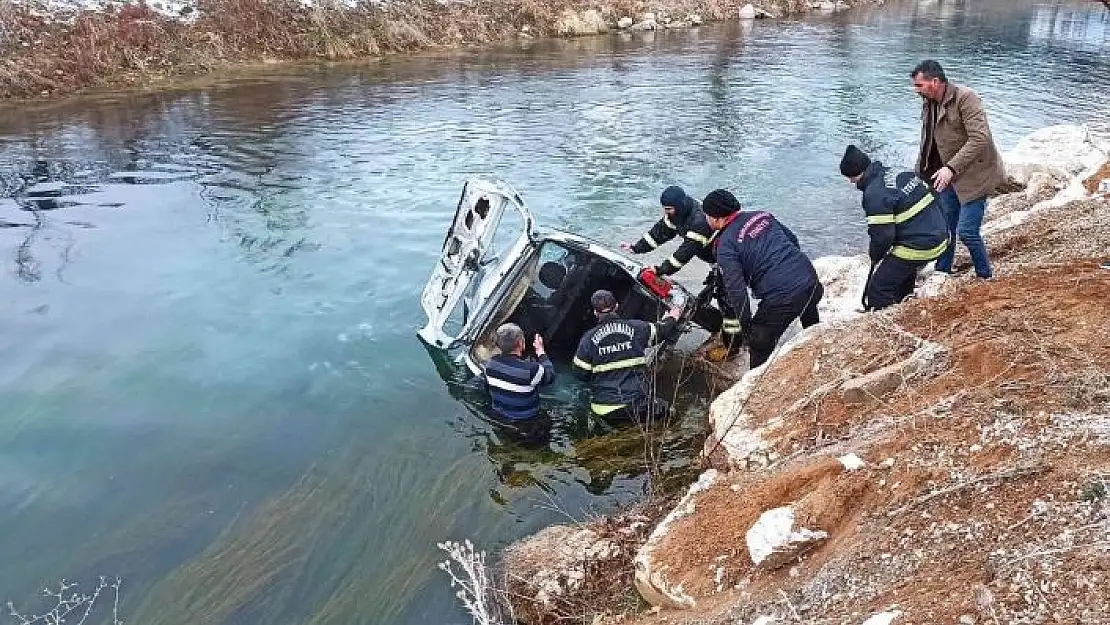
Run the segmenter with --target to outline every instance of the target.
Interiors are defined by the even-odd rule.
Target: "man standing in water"
[[[813,264],[801,251],[798,240],[792,232],[768,212],[742,212],[742,206],[732,193],[723,189],[717,189],[706,196],[701,204],[711,226],[719,232],[716,239],[716,255],[731,306],[740,314],[741,334],[749,348],[751,370],[758,367],[769,359],[782,335],[795,318],[800,318],[803,329],[819,322],[818,304],[824,292]],[[749,287],[760,302],[754,316],[750,311]]]
[[[540,403],[539,388],[551,383],[555,376],[553,364],[546,354],[543,340],[538,334],[534,337],[533,344],[538,361],[524,360],[525,346],[524,333],[518,325],[507,322],[496,330],[495,341],[500,353],[487,361],[484,366],[484,375],[495,415],[517,429],[528,439],[542,438],[544,424],[538,416]]]
[[[949,82],[941,65],[936,60],[924,60],[910,72],[915,92],[923,98],[921,139],[916,169],[919,176],[930,183],[939,194],[939,200],[946,215],[949,231],[967,246],[977,276],[990,279],[993,275],[987,250],[979,232],[986,208],[986,196],[1004,181],[1006,175],[1001,157],[992,137],[986,114],[979,96],[973,90]],[[936,270],[950,274],[955,248],[951,247],[937,259]]]
[[[655,396],[654,389],[647,377],[646,348],[673,337],[678,333],[677,322],[682,312],[680,308],[672,308],[658,324],[636,319],[622,319],[618,311],[619,305],[612,292],[598,289],[591,297],[591,305],[599,323],[581,338],[576,354],[572,361],[574,373],[589,384],[592,412],[607,421],[633,421],[645,425],[665,416],[669,409],[669,404]]]

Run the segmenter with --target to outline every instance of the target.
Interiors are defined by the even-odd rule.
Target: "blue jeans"
[[[936,261],[936,271],[950,273],[955,252],[955,237],[967,247],[977,275],[982,278],[991,278],[992,274],[988,253],[980,232],[982,222],[986,208],[986,197],[961,205],[953,187],[949,187],[939,193],[939,201],[945,213],[953,243]]]

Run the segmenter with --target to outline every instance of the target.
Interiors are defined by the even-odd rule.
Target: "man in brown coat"
[[[932,184],[948,219],[949,231],[960,239],[968,249],[977,275],[982,278],[991,278],[992,272],[987,251],[979,231],[986,208],[986,196],[1005,180],[1005,171],[1000,154],[994,142],[980,97],[969,88],[948,82],[943,69],[937,61],[927,60],[917,65],[911,73],[915,92],[923,98],[921,141],[916,169],[919,176]],[[955,247],[951,246],[936,262],[936,270],[950,273]]]

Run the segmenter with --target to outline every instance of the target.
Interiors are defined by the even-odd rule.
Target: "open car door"
[[[429,345],[446,349],[481,320],[477,313],[491,303],[486,301],[517,260],[530,247],[533,236],[533,219],[519,195],[510,185],[498,180],[471,178],[465,183],[454,220],[445,239],[440,259],[422,293],[421,304],[428,317],[428,324],[417,333]]]

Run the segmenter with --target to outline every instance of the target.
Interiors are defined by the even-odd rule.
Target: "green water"
[[[467,174],[497,174],[517,186],[543,224],[614,242],[634,238],[656,215],[659,190],[680,183],[700,195],[719,185],[736,189],[747,203],[779,213],[813,256],[861,250],[865,237],[855,194],[839,177],[835,164],[846,141],[866,141],[889,161],[906,163],[915,148],[917,103],[906,73],[920,57],[936,56],[984,96],[998,142],[1005,149],[1030,130],[1059,121],[1104,121],[1110,106],[1107,12],[1094,1],[1052,6],[1000,1],[891,4],[884,9],[787,23],[727,24],[689,31],[507,46],[324,70],[288,70],[190,92],[10,110],[0,116],[0,355],[0,596],[26,606],[41,586],[64,577],[88,583],[100,574],[123,577],[122,616],[133,624],[467,623],[436,565],[436,542],[467,537],[490,550],[553,522],[607,510],[641,496],[645,486],[641,441],[627,431],[599,437],[569,408],[555,408],[554,442],[543,451],[525,450],[500,437],[449,391],[413,334],[424,318],[417,302]],[[701,429],[707,394],[693,385],[682,392],[683,418],[666,446],[667,467],[681,469]]]

